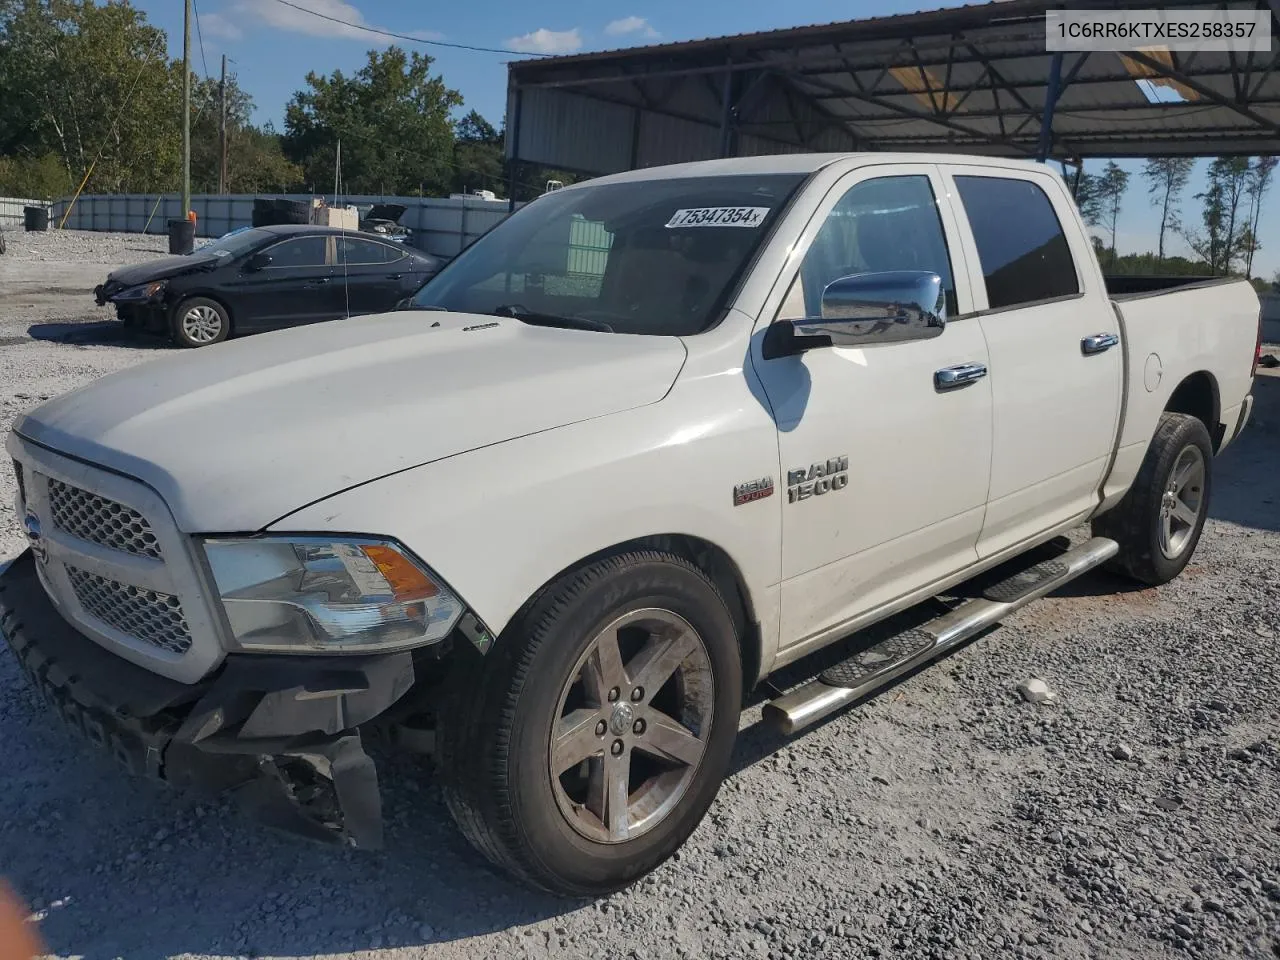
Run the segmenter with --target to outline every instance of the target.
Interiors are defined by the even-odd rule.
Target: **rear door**
[[[951,321],[936,339],[852,348],[816,348],[795,356],[764,360],[758,328],[751,355],[778,428],[783,520],[782,644],[811,643],[860,615],[972,564],[982,524],[989,477],[992,410],[990,384],[980,378],[959,389],[938,390],[935,372],[964,364],[986,365],[988,351],[977,319]],[[960,243],[935,165],[894,163],[891,167],[864,167],[850,173],[833,187],[800,237],[773,300],[766,307],[767,322],[821,315],[822,288],[840,276],[898,270],[929,270],[942,276],[950,315],[972,309]]]
[[[336,236],[335,283],[339,311],[353,315],[390,311],[399,300],[412,294],[420,285],[413,273],[413,262],[398,246],[357,235]]]
[[[956,208],[971,270],[978,318],[990,354],[989,375],[994,407],[990,497],[978,551],[984,558],[1092,510],[1115,440],[1123,393],[1123,345],[1118,342],[1120,331],[1080,218],[1061,182],[1047,171],[944,165],[944,171]]]
[[[326,237],[322,235],[290,237],[259,251],[271,257],[269,266],[254,272],[241,272],[238,282],[241,294],[234,322],[240,328],[267,328],[332,319],[338,316],[332,301],[332,270],[327,251]]]

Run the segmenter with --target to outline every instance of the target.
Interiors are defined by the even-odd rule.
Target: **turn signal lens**
[[[361,545],[361,550],[377,567],[392,590],[394,598],[398,601],[419,600],[434,596],[438,593],[437,585],[402,554],[389,545]]]

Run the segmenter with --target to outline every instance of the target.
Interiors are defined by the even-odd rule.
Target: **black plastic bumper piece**
[[[274,826],[319,840],[374,850],[382,845],[381,803],[375,767],[363,748],[359,727],[384,713],[414,685],[413,657],[408,652],[364,657],[230,655],[217,672],[194,686],[160,677],[108,652],[70,626],[57,611],[40,584],[30,550],[0,573],[0,630],[36,691],[74,730],[121,761],[129,770],[185,787],[230,793],[247,812]]]

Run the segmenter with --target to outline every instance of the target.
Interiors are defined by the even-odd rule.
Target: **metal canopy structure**
[[[1280,41],[1268,53],[1176,52],[1151,47],[1142,52],[1045,52],[1045,12],[1063,5],[1046,0],[999,0],[987,4],[606,52],[515,62],[509,65],[507,157],[590,174],[724,156],[816,151],[943,151],[1067,161],[1102,156],[1273,154],[1280,150]],[[1159,7],[1271,11],[1273,35],[1280,38],[1280,0],[1215,3],[1210,0],[1164,0]],[[1151,0],[1085,1],[1070,9],[1150,9]]]

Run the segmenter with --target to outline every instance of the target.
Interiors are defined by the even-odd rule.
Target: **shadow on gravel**
[[[378,758],[388,820],[385,852],[370,853],[323,846],[273,832],[248,820],[233,808],[131,777],[66,736],[40,733],[25,745],[31,768],[60,774],[58,787],[36,786],[29,810],[8,803],[0,820],[0,870],[38,914],[41,934],[51,955],[98,960],[157,960],[179,955],[304,957],[400,947],[420,949],[535,923],[586,907],[586,903],[538,895],[491,871],[459,836],[428,773],[411,758]],[[54,725],[56,717],[31,703],[32,723]]]
[[[167,346],[162,339],[141,334],[128,330],[119,321],[89,321],[85,322],[51,322],[35,324],[28,328],[28,335],[34,340],[75,345],[115,346],[146,349],[160,349]]]

